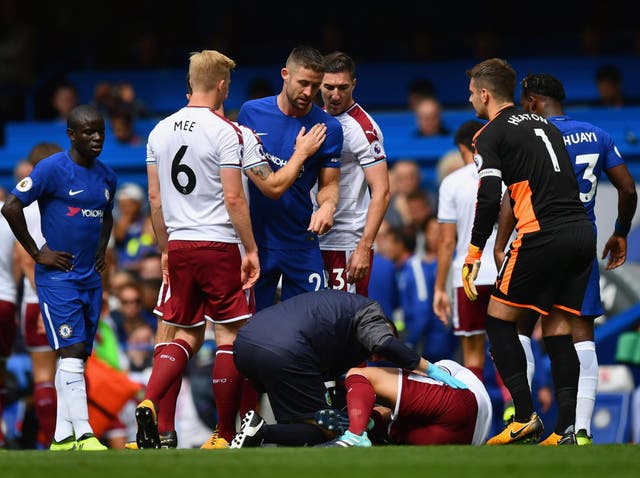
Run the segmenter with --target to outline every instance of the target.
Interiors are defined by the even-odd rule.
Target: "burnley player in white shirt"
[[[237,330],[251,314],[247,302],[239,297],[255,283],[259,266],[244,193],[246,177],[239,175],[240,168],[266,194],[276,197],[284,192],[294,181],[305,160],[315,152],[325,139],[326,125],[316,124],[307,132],[302,128],[296,141],[296,148],[286,167],[273,174],[258,137],[250,130],[223,118],[222,102],[227,97],[230,71],[234,62],[218,52],[206,51],[192,56],[189,77],[189,105],[161,122],[150,136],[148,147],[149,198],[152,209],[152,218],[163,254],[163,287],[160,293],[158,314],[164,320],[159,325],[154,354],[154,373],[158,367],[157,380],[152,373],[145,399],[137,410],[138,427],[137,444],[128,448],[151,448],[177,445],[173,425],[173,414],[181,373],[188,359],[202,343],[205,319],[213,321],[217,344],[216,363],[213,373],[214,392],[219,416],[218,430],[201,448],[226,448],[235,431],[235,418],[238,410],[242,381],[233,364],[232,344]],[[213,247],[224,246],[227,258],[210,269],[210,277],[197,278],[197,272],[192,269],[194,278],[208,297],[204,302],[194,305],[181,286],[189,282],[177,263],[180,246],[200,246],[210,238],[214,240]],[[244,246],[243,275],[249,263],[248,280],[242,279],[243,286],[235,280],[233,268],[220,271],[229,257],[235,260],[240,273],[239,250],[225,247],[239,242],[237,235]],[[225,287],[236,297],[226,307],[221,298]],[[159,404],[168,405],[169,413],[160,410],[160,423],[156,411]],[[225,275],[225,280],[215,280],[215,269]],[[175,366],[176,351],[181,363]],[[172,255],[176,257],[176,265],[170,260]],[[199,180],[207,186],[198,188]],[[185,314],[185,304],[191,305]]]
[[[478,300],[470,301],[465,295],[460,274],[452,274],[453,298],[453,308],[447,290],[447,283],[451,266],[455,272],[462,268],[473,225],[475,210],[478,173],[473,158],[472,141],[476,133],[484,126],[482,122],[471,120],[463,124],[456,132],[454,140],[459,149],[465,163],[463,167],[446,176],[440,184],[438,206],[438,220],[440,227],[437,262],[438,262],[433,304],[434,312],[446,326],[450,316],[453,320],[454,334],[460,336],[464,366],[469,369],[482,381],[485,358],[485,319],[491,288],[497,276],[497,271],[488,251],[483,257],[483,266],[475,282],[478,292]],[[489,240],[491,252],[496,234],[495,229]]]
[[[356,85],[355,65],[352,59],[344,53],[337,51],[325,56],[326,69],[321,86],[321,93],[326,111],[340,121],[344,136],[341,163],[338,206],[334,214],[334,225],[326,234],[318,236],[329,287],[356,293],[367,296],[373,253],[373,243],[389,203],[390,193],[386,157],[383,145],[383,135],[375,121],[353,98],[353,92]]]
[[[235,433],[235,418],[243,381],[233,362],[232,345],[238,329],[251,315],[251,288],[261,272],[242,181],[243,134],[237,126],[215,113],[228,95],[230,72],[236,62],[216,51],[206,50],[190,56],[189,75],[192,91],[188,105],[159,123],[150,134],[147,146],[147,163],[152,220],[161,250],[167,252],[168,266],[168,282],[172,296],[163,309],[163,321],[176,327],[174,338],[157,353],[145,396],[135,412],[138,424],[137,443],[139,448],[160,448],[157,421],[157,405],[168,389],[182,373],[188,361],[203,343],[206,318],[214,323],[218,353],[213,372],[213,384],[219,417],[218,430],[222,438],[230,440]]]

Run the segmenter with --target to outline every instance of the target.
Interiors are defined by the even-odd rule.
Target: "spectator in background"
[[[110,117],[115,108],[115,92],[112,83],[108,81],[100,81],[95,85],[93,97],[91,104],[102,113],[105,118]]]
[[[372,268],[369,284],[369,297],[377,301],[381,306],[387,317],[392,317],[397,306],[397,287],[395,273],[394,264],[389,255],[389,251],[390,231],[391,227],[388,221],[383,219],[376,236]]]
[[[424,78],[417,78],[409,83],[407,90],[407,106],[410,111],[415,111],[418,104],[422,99],[426,98],[435,97],[436,91],[434,86],[431,80]]]
[[[133,120],[150,116],[150,113],[144,102],[137,97],[133,84],[129,82],[124,81],[117,84],[114,91],[115,99],[115,109],[119,110],[123,110],[129,113]]]
[[[124,349],[126,343],[132,331],[141,324],[145,324],[150,325],[142,314],[142,290],[139,283],[134,281],[123,285],[119,289],[117,299],[118,297],[119,307],[111,313],[111,317],[116,327],[118,340]]]
[[[601,66],[597,69],[595,79],[599,97],[596,105],[611,107],[621,107],[625,105],[625,100],[622,89],[622,74],[616,65],[608,64]]]
[[[390,191],[391,195],[389,205],[385,214],[385,219],[389,222],[391,226],[397,227],[409,224],[409,216],[407,203],[406,199],[408,194],[420,190],[421,182],[421,173],[418,164],[413,160],[406,159],[395,162],[390,170]]]
[[[55,119],[66,122],[70,113],[78,104],[78,94],[75,86],[70,83],[62,83],[56,87],[56,88],[51,99],[51,104],[55,112]]]
[[[109,119],[112,133],[118,144],[122,145],[137,146],[142,144],[143,142],[142,138],[135,132],[134,118],[131,112],[123,108],[117,108],[112,113]]]
[[[418,102],[415,108],[415,117],[417,129],[416,134],[420,137],[429,137],[443,135],[447,135],[451,132],[443,125],[442,118],[440,102],[434,97],[427,97],[418,101]]]
[[[408,194],[406,198],[407,205],[408,221],[407,225],[414,233],[416,237],[416,247],[414,251],[420,256],[423,256],[425,251],[425,228],[428,220],[433,211],[432,204],[426,192],[420,189]]]
[[[137,258],[137,247],[134,254],[129,253],[128,248],[131,241],[140,241],[142,234],[146,216],[144,209],[145,194],[142,188],[136,183],[124,183],[119,189],[116,194],[116,201],[117,215],[114,221],[113,233],[113,237],[115,241],[115,247],[118,257],[118,264],[119,268],[128,270],[135,267],[135,262]]]

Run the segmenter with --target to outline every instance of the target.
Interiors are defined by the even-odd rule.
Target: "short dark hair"
[[[414,229],[408,226],[396,226],[391,228],[390,228],[389,232],[392,239],[395,243],[401,243],[406,250],[412,252],[416,249],[416,233]]]
[[[324,58],[318,50],[312,47],[306,45],[302,45],[294,48],[289,55],[286,62],[286,67],[291,69],[294,64],[300,67],[312,70],[312,71],[324,73],[325,69],[325,65]]]
[[[71,111],[67,120],[67,130],[74,130],[82,125],[87,121],[100,120],[104,121],[104,118],[97,108],[92,105],[86,104],[78,105]]]
[[[515,76],[515,71],[512,67],[506,60],[498,58],[491,58],[475,65],[472,69],[466,71],[467,75],[470,79],[474,79],[476,86],[489,90],[497,99],[510,101],[514,99],[515,85],[516,81]]]
[[[433,83],[430,79],[424,78],[416,78],[410,82],[407,88],[407,92],[415,94],[426,97],[435,97],[437,92]]]
[[[606,64],[599,67],[596,72],[596,82],[607,81],[620,84],[622,80],[622,76],[620,70],[614,65],[610,64]]]
[[[541,74],[529,74],[521,82],[523,95],[536,94],[548,97],[560,102],[564,100],[566,96],[562,82],[558,78],[546,73]]]
[[[29,153],[27,158],[30,164],[35,166],[39,161],[56,153],[63,151],[62,147],[55,143],[42,142],[33,146]]]
[[[337,73],[345,71],[349,72],[351,79],[355,78],[355,63],[351,57],[345,53],[340,51],[335,51],[324,56],[325,64],[325,73]]]
[[[466,146],[469,150],[473,150],[472,144],[475,134],[485,125],[481,122],[476,120],[468,120],[461,125],[457,130],[454,136],[454,144],[458,145],[462,145]]]

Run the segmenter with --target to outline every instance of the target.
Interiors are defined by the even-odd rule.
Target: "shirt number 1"
[[[557,156],[553,148],[549,139],[543,129],[539,128],[534,128],[535,134],[541,138],[544,143],[549,154],[554,168],[554,172],[560,172],[560,167],[558,161]]]

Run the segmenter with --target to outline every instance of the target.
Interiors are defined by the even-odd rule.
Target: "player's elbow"
[[[637,192],[635,182],[631,181],[628,181],[619,188],[619,194],[623,201],[630,203],[637,204]]]
[[[246,199],[242,193],[225,193],[224,198],[225,206],[229,209],[235,209],[241,206],[246,202]]]
[[[280,185],[269,184],[271,185],[266,185],[260,188],[261,192],[270,199],[275,200],[279,199],[283,195],[286,190],[286,188]]]

